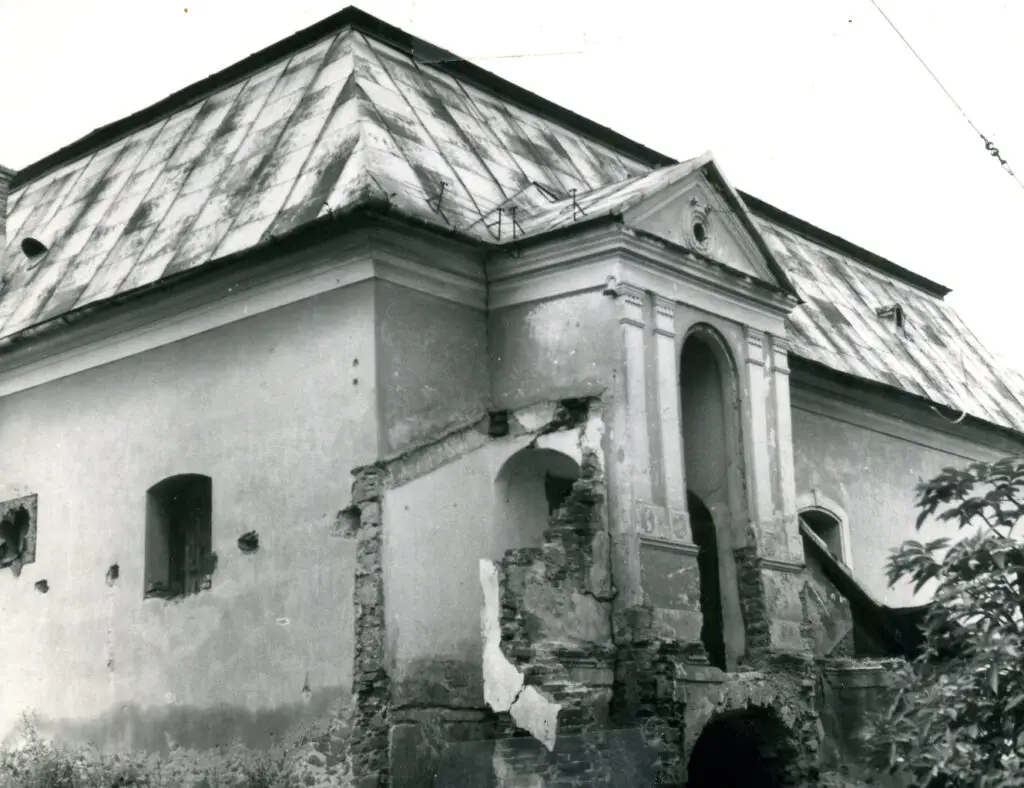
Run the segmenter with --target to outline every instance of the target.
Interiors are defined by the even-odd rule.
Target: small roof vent
[[[48,251],[48,247],[41,241],[33,237],[25,237],[21,243],[21,248],[24,254],[30,259],[36,259],[42,256]]]
[[[876,308],[876,315],[885,320],[892,320],[897,329],[901,330],[905,329],[906,319],[905,311],[899,303],[895,303]]]

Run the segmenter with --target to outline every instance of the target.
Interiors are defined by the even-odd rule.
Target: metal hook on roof
[[[586,215],[586,213],[582,207],[577,203],[577,189],[573,187],[570,191],[572,199],[573,217],[572,219],[575,223],[577,216],[577,212],[582,215]]]
[[[512,223],[512,229],[513,239],[517,238],[516,233],[517,227],[521,235],[526,233],[518,222],[516,218],[517,206],[513,206],[510,208]]]
[[[447,181],[441,181],[440,186],[440,191],[436,197],[429,198],[427,202],[437,213],[441,213],[441,207],[447,184]],[[436,207],[430,204],[435,200],[438,202]]]

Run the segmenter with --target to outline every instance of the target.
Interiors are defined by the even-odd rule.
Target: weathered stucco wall
[[[379,280],[376,295],[378,349],[378,374],[381,408],[381,454],[386,455],[432,439],[447,429],[479,417],[487,408],[489,393],[487,357],[487,324],[484,312]]]
[[[993,460],[1002,453],[985,446],[959,441],[954,445],[949,439],[920,428],[918,439],[896,434],[900,429],[876,418],[871,427],[853,423],[841,415],[830,416],[795,405],[792,412],[797,494],[806,495],[814,491],[836,503],[846,517],[851,543],[848,547],[856,577],[878,601],[888,605],[900,606],[925,602],[921,596],[915,597],[907,584],[888,588],[884,570],[886,561],[892,549],[908,539],[925,537],[931,539],[956,533],[949,527],[928,523],[921,532],[916,531],[915,487],[919,480],[930,478],[947,466],[963,466],[975,460]]]
[[[388,647],[396,704],[415,702],[447,706],[481,706],[483,702],[481,669],[482,651],[480,612],[483,600],[479,577],[479,562],[481,558],[500,559],[508,549],[541,545],[548,515],[546,509],[534,511],[535,519],[519,520],[505,509],[510,502],[515,508],[521,493],[508,494],[501,472],[507,461],[531,442],[533,435],[497,439],[386,492],[384,499],[383,558]],[[543,476],[518,472],[512,484],[531,486],[543,502]],[[550,406],[546,417],[538,417],[534,429],[550,418]]]
[[[493,310],[489,318],[491,361],[491,389],[494,408],[519,408],[541,400],[598,395],[609,385],[615,369],[621,367],[621,344],[615,302],[597,291]]]
[[[372,287],[369,283],[326,294],[0,400],[0,483],[3,499],[28,493],[39,494],[37,558],[17,576],[0,570],[0,615],[5,631],[4,688],[0,702],[0,735],[9,730],[23,709],[34,709],[69,735],[88,736],[101,744],[124,747],[212,746],[236,736],[257,747],[304,715],[315,716],[350,689],[352,662],[354,544],[333,529],[334,515],[348,500],[351,468],[376,456]],[[142,598],[147,488],[179,472],[206,474],[213,482],[213,548],[219,557],[211,588],[178,602]],[[237,537],[255,529],[260,537],[257,552],[242,554]],[[116,563],[118,579],[108,585],[107,572]],[[42,578],[49,583],[46,595],[33,588]]]

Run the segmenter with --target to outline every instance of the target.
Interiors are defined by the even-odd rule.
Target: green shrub
[[[295,745],[276,748],[274,752],[258,752],[239,746],[212,754],[175,749],[165,755],[106,754],[90,746],[69,747],[54,742],[41,735],[37,719],[31,715],[24,715],[15,744],[0,750],[0,788],[292,788],[301,785],[294,768],[300,746],[310,743],[307,736],[297,737]]]

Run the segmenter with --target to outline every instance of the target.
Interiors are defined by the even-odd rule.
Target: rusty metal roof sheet
[[[615,213],[686,176],[697,160],[680,164],[352,9],[348,9],[128,119],[100,130],[18,174],[8,205],[9,252],[0,284],[0,339],[280,237],[338,210],[385,198],[401,214],[483,241],[506,241],[499,218],[516,211],[523,231],[533,236],[565,224],[581,208],[591,215]],[[902,389],[998,425],[1024,432],[1024,403],[1003,381],[996,364],[941,298],[946,289],[745,196],[767,245],[806,301],[791,320],[795,353],[838,370]],[[906,332],[897,332],[875,310],[898,302],[906,313]],[[50,251],[29,259],[19,247],[25,237],[38,238]]]

